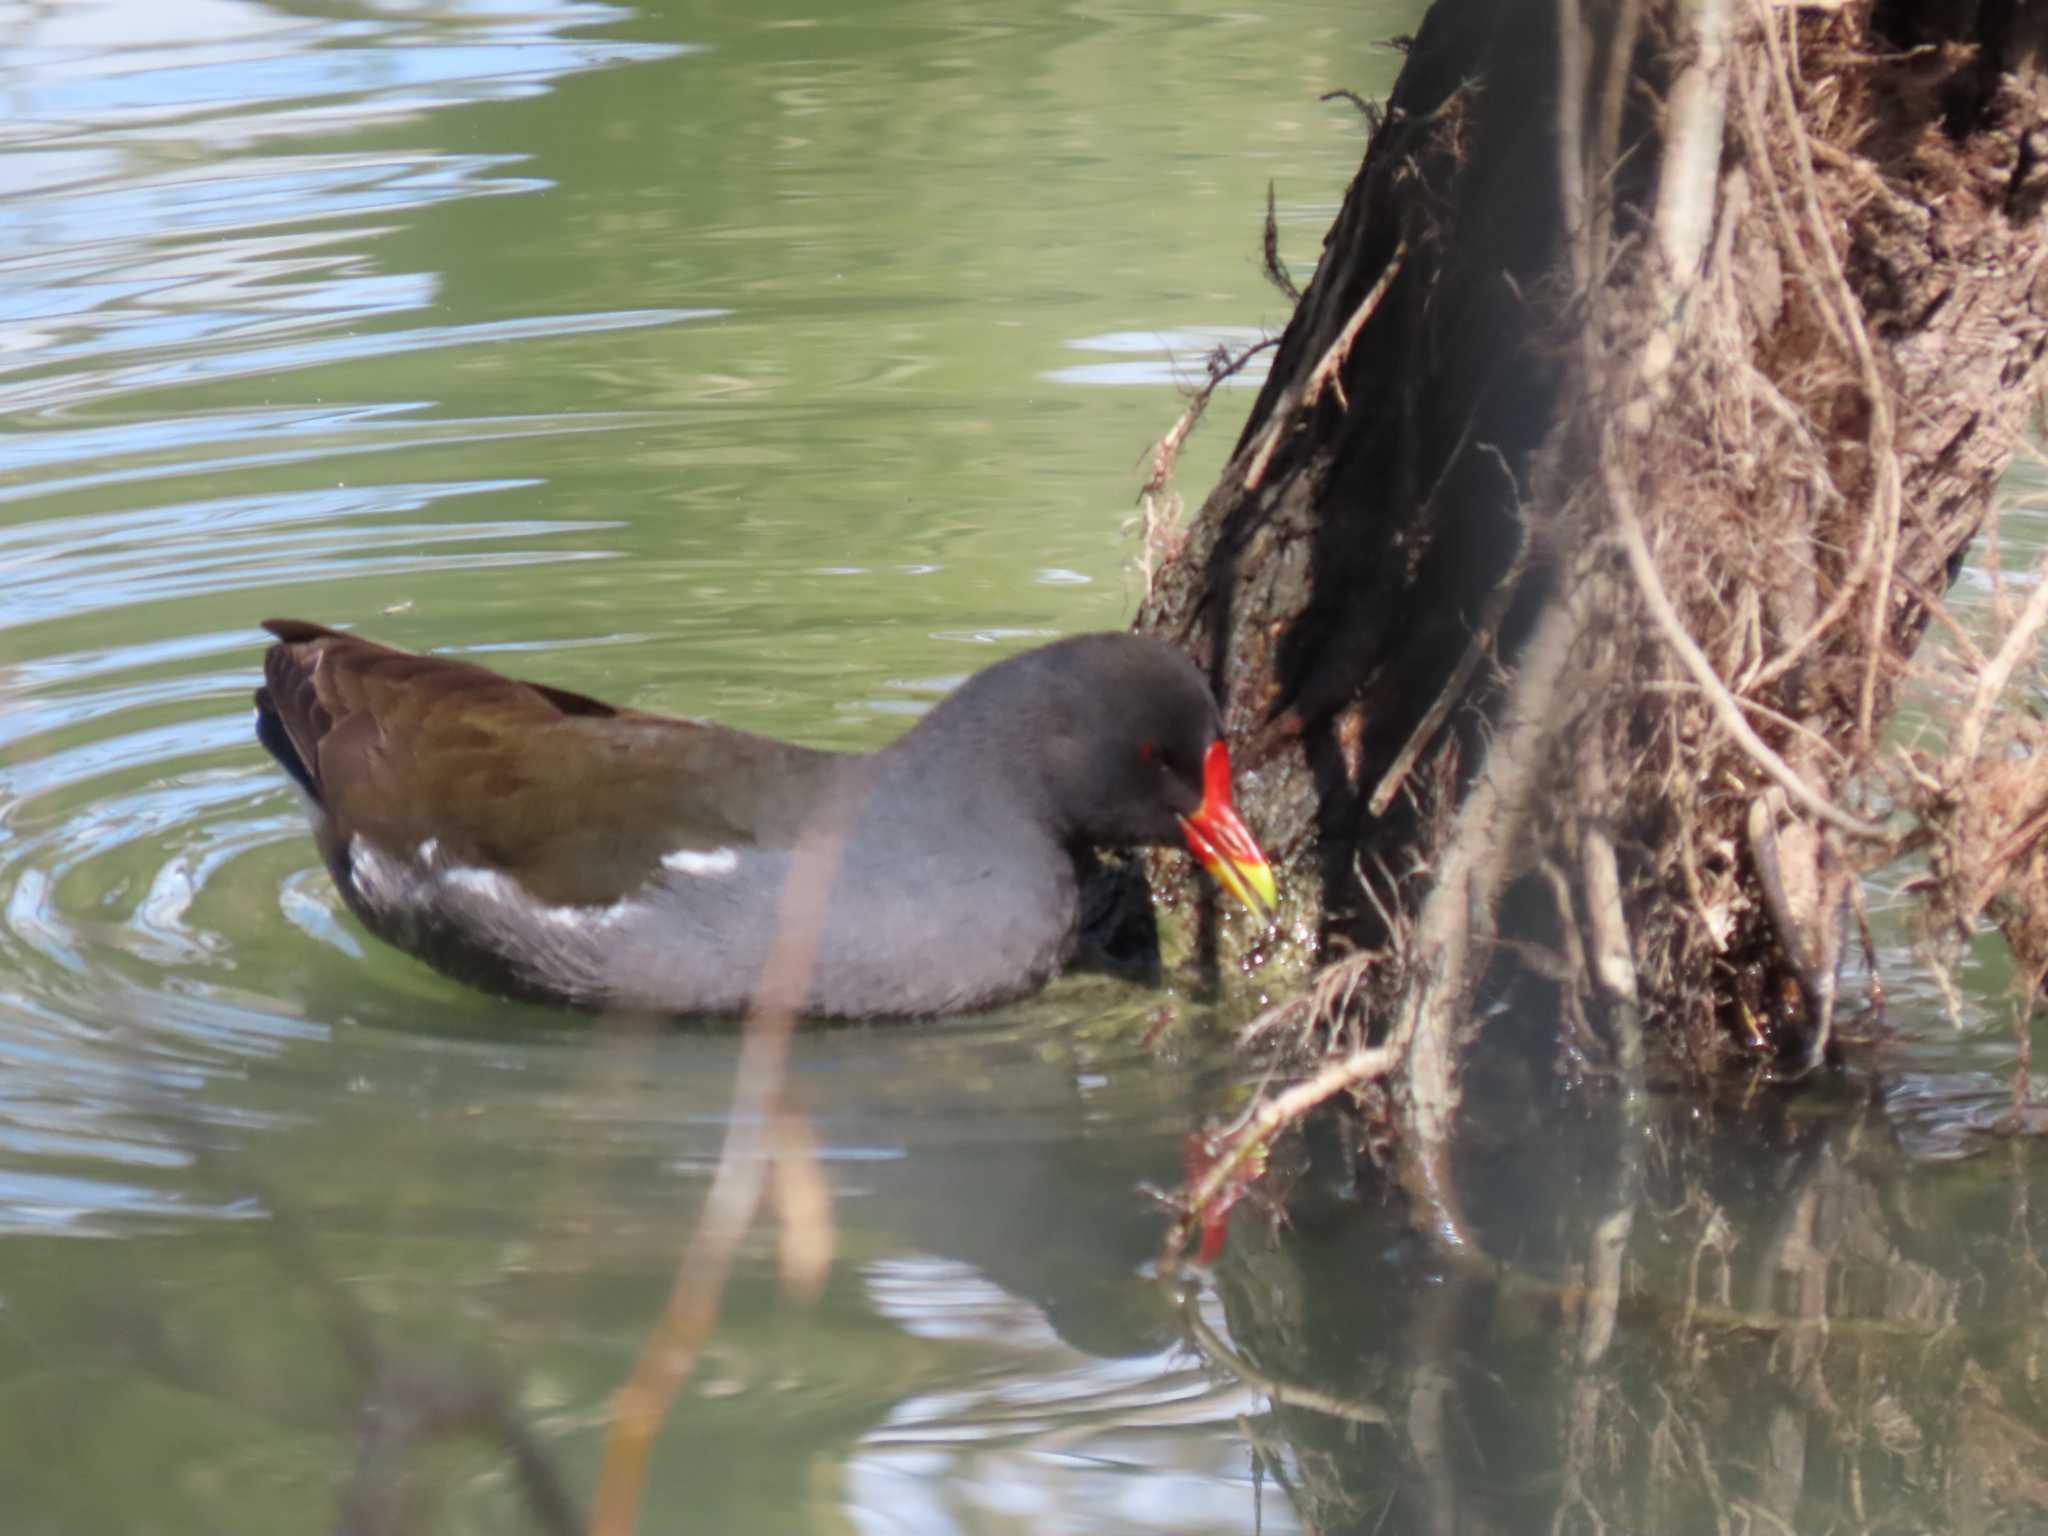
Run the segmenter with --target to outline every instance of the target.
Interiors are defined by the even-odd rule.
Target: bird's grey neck
[[[887,819],[911,829],[930,828],[947,821],[959,822],[990,837],[1011,826],[1051,832],[1063,844],[1070,831],[1047,785],[1036,755],[1009,722],[997,722],[992,728],[951,734],[945,752],[919,750],[912,734],[882,750],[869,760],[865,790]]]

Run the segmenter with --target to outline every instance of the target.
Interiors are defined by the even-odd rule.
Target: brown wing
[[[322,806],[338,843],[358,835],[405,857],[432,841],[446,862],[507,873],[542,901],[566,903],[606,902],[635,889],[655,872],[663,855],[685,849],[789,845],[844,758],[721,727],[613,707],[587,696],[508,678],[472,663],[408,653],[302,621],[271,620],[264,625],[278,640],[266,653],[259,734]]]

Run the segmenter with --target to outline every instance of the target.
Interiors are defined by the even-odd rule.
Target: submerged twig
[[[1389,1412],[1376,1404],[1285,1381],[1256,1367],[1219,1335],[1200,1314],[1198,1292],[1191,1290],[1183,1307],[1183,1322],[1205,1358],[1219,1365],[1243,1382],[1267,1396],[1273,1408],[1290,1407],[1304,1409],[1353,1424],[1387,1427],[1393,1423]]]
[[[1178,1198],[1179,1214],[1169,1227],[1157,1265],[1160,1275],[1175,1274],[1188,1238],[1204,1212],[1244,1164],[1267,1144],[1273,1135],[1339,1093],[1387,1075],[1406,1055],[1409,1037],[1403,1031],[1379,1046],[1356,1050],[1275,1096],[1258,1101],[1201,1177]]]

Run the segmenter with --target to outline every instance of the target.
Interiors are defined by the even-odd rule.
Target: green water
[[[264,616],[312,617],[636,704],[847,748],[882,742],[974,667],[1046,636],[1123,623],[1137,597],[1130,519],[1148,445],[1172,423],[1210,348],[1280,324],[1288,307],[1260,274],[1259,224],[1272,183],[1284,257],[1305,278],[1364,141],[1361,118],[1328,90],[1386,91],[1412,4],[661,6],[510,0],[0,0],[0,1022],[0,1509],[8,1535],[524,1529],[528,1505],[491,1434],[391,1427],[455,1387],[495,1395],[579,1504],[595,1488],[607,1407],[664,1296],[724,1131],[736,1043],[727,1032],[623,1032],[470,994],[369,940],[338,909],[292,793],[248,730]],[[1293,1461],[1267,1393],[1181,1347],[1182,1325],[1143,1273],[1161,1222],[1139,1186],[1179,1176],[1183,1132],[1241,1090],[1202,1010],[1120,982],[1077,977],[989,1019],[805,1035],[792,1070],[835,1194],[838,1258],[816,1307],[783,1303],[766,1226],[743,1251],[719,1329],[657,1445],[642,1529],[904,1532],[1296,1530]],[[2005,1039],[1987,1002],[1978,1034],[1899,1058],[1888,1130],[1928,1155],[1967,1151],[2001,1099]],[[1341,1188],[1339,1236],[1307,1226],[1297,1257],[1319,1306],[1396,1331],[1409,1313],[1355,1298],[1432,1293],[1412,1248]],[[1550,1166],[1483,1139],[1481,1204],[1513,1213]],[[1191,501],[1211,479],[1246,399],[1225,394],[1182,462]],[[1313,1359],[1372,1372],[1405,1341],[1339,1342],[1336,1326],[1306,1336]],[[1474,1376],[1527,1381],[1514,1344],[1472,1335]],[[1345,1429],[1359,1468],[1396,1442]],[[1270,1238],[1234,1282],[1269,1284]]]
[[[1123,623],[1135,601],[1130,518],[1148,444],[1172,423],[1208,349],[1285,318],[1256,254],[1269,178],[1290,258],[1306,268],[1363,141],[1356,111],[1319,92],[1384,89],[1396,60],[1372,45],[1404,17],[1190,7],[758,6],[68,0],[0,9],[0,818],[0,1498],[9,1534],[325,1530],[389,1492],[419,1529],[519,1529],[524,1504],[488,1436],[424,1435],[386,1464],[366,1426],[412,1410],[432,1382],[496,1381],[579,1504],[595,1485],[604,1413],[666,1291],[724,1127],[735,1043],[725,1033],[621,1037],[465,992],[367,939],[338,910],[292,793],[248,732],[263,616],[305,615],[612,697],[849,748],[884,741],[967,671],[1045,636]],[[1216,1094],[1194,1020],[1165,1053],[1139,1046],[1152,996],[1082,979],[997,1019],[806,1038],[793,1069],[838,1198],[839,1260],[817,1308],[781,1306],[767,1231],[743,1253],[721,1330],[658,1447],[648,1528],[1003,1530],[1021,1498],[1058,1528],[1246,1529],[1256,1497],[1236,1419],[1250,1398],[1190,1365],[1137,1273],[1160,1228],[1137,1183],[1174,1178],[1180,1133]],[[1193,495],[1223,452],[1227,418],[1189,451]],[[1047,1407],[1025,1426],[1008,1398],[1028,1389]]]

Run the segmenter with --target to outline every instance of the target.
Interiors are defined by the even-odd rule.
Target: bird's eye
[[[1138,749],[1138,755],[1140,762],[1149,766],[1155,764],[1159,757],[1159,752],[1156,742],[1148,739],[1140,742]]]

